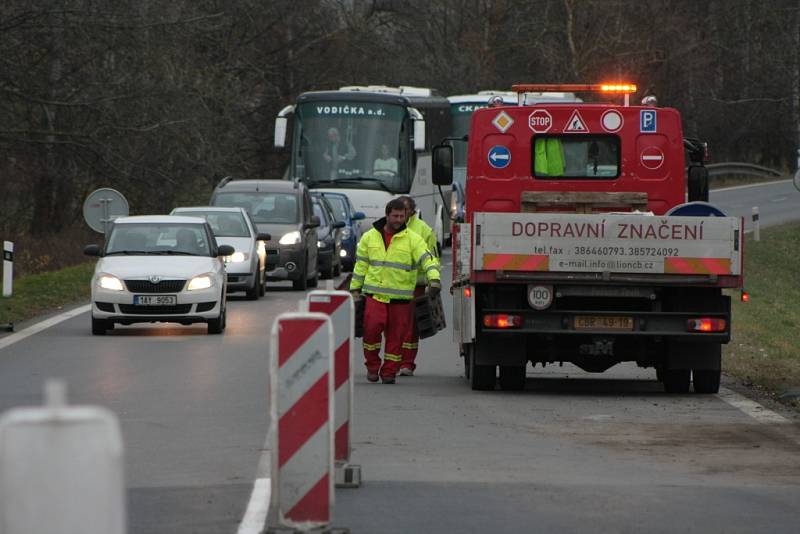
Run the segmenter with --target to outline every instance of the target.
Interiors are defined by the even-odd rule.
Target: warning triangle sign
[[[570,117],[564,130],[564,132],[587,132],[589,131],[584,121],[577,110],[575,110]]]

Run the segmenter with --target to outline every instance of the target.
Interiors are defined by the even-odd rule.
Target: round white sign
[[[552,304],[553,296],[553,290],[552,286],[536,285],[530,285],[528,288],[528,301],[531,307],[537,310],[543,310],[547,308]]]

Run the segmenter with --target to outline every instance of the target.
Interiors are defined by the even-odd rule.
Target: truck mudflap
[[[479,213],[475,213],[473,223],[473,270],[503,273],[542,273],[610,277],[694,277],[700,280],[719,281],[726,278],[741,282],[742,268],[742,219],[732,217],[697,217],[655,216],[643,214]]]

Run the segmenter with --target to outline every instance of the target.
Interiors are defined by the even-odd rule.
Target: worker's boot
[[[370,382],[377,382],[379,379],[379,375],[376,373],[368,373],[367,376],[367,380]]]
[[[401,376],[413,376],[414,374],[414,370],[410,368],[405,367],[400,369],[398,374]]]

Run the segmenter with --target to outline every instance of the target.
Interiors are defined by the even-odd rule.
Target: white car
[[[221,334],[225,328],[227,279],[222,257],[231,255],[234,251],[230,245],[217,245],[209,224],[203,218],[164,215],[152,216],[134,216],[115,219],[107,236],[105,246],[89,245],[83,250],[85,254],[99,257],[91,283],[92,319],[92,334],[103,335],[117,323],[128,324],[143,322],[175,322],[183,324],[207,322],[209,334]]]
[[[180,207],[173,210],[170,215],[193,216],[205,218],[208,222],[219,245],[230,245],[236,250],[233,254],[225,257],[229,293],[237,291],[244,291],[250,300],[255,300],[265,294],[266,280],[266,253],[265,242],[270,240],[270,234],[257,232],[255,226],[246,210],[240,207],[225,207],[212,206],[208,207]]]

